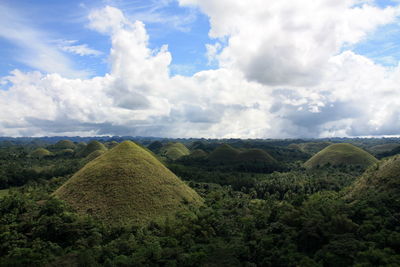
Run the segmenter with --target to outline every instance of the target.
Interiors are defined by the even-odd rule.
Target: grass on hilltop
[[[202,204],[202,198],[147,151],[130,141],[125,141],[87,164],[53,194],[64,200],[80,213],[92,215],[108,223],[117,224],[141,224],[171,215],[177,211],[187,209],[189,205],[197,206]]]
[[[87,156],[93,152],[97,150],[101,150],[106,151],[107,149],[103,144],[95,140],[92,141],[84,147],[80,153],[78,153],[78,156],[82,157],[86,157]]]
[[[313,155],[320,151],[326,147],[332,144],[331,142],[309,142],[307,143],[291,144],[287,147],[294,149]]]
[[[270,155],[265,151],[261,149],[250,149],[243,151],[238,155],[237,160],[242,163],[252,163],[259,162],[277,164],[277,161]]]
[[[189,156],[190,158],[201,159],[205,159],[208,155],[204,150],[200,149],[195,149],[195,150],[191,152]]]
[[[208,158],[211,163],[216,164],[231,164],[235,163],[240,152],[240,151],[227,144],[223,144],[221,145],[211,152]]]
[[[350,165],[359,166],[365,168],[378,161],[377,159],[366,151],[351,144],[345,143],[338,144],[332,144],[316,154],[303,165],[307,168],[313,168],[322,167],[327,165],[334,166],[343,166]]]
[[[72,141],[68,140],[61,140],[59,141],[51,147],[53,147],[55,149],[73,149],[73,151],[76,147],[76,146]]]
[[[48,156],[52,155],[51,154],[51,152],[44,148],[37,148],[37,149],[30,153],[30,156],[34,158],[42,158]]]
[[[166,158],[170,160],[176,160],[184,156],[186,156],[190,154],[190,152],[188,148],[184,145],[183,144],[178,142],[174,143],[171,142],[162,147],[159,152],[161,156]]]
[[[371,192],[375,195],[382,193],[387,196],[392,195],[396,195],[395,199],[400,208],[400,202],[398,197],[400,197],[400,156],[395,156],[382,160],[368,168],[362,176],[351,186],[347,192],[346,197],[349,199],[358,199],[363,195]]]

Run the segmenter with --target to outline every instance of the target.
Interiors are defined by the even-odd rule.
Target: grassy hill
[[[400,144],[396,143],[390,143],[386,144],[378,145],[368,148],[370,149],[368,150],[375,154],[379,154],[392,151],[394,149],[400,147]]]
[[[108,223],[117,224],[141,224],[173,214],[177,211],[185,209],[190,205],[198,206],[202,204],[202,199],[198,194],[184,183],[147,151],[130,141],[125,141],[87,164],[53,194],[66,201],[80,213],[93,215]]]
[[[400,197],[400,156],[397,155],[380,161],[369,168],[366,171],[350,188],[347,193],[347,198],[352,199],[357,199],[369,192],[375,195],[382,193],[386,195],[391,195],[396,194],[396,200],[400,209],[400,202],[398,197]]]
[[[249,149],[240,153],[237,158],[238,161],[244,163],[256,163],[254,162],[261,163],[269,163],[276,164],[277,162],[276,160],[265,151],[261,149]]]
[[[61,140],[59,141],[55,144],[53,146],[54,149],[75,149],[76,147],[76,146],[72,141],[68,140]]]
[[[165,145],[161,148],[159,153],[160,153],[161,156],[166,158],[170,160],[176,160],[182,157],[190,154],[190,152],[188,148],[184,145],[183,144],[178,142],[174,143],[173,144],[172,142]]]
[[[203,159],[207,157],[208,155],[204,150],[200,149],[196,149],[192,151],[189,156],[191,158],[199,159],[201,158]]]
[[[96,150],[94,151],[84,158],[82,161],[83,164],[86,164],[91,161],[95,159],[100,156],[106,152],[106,150]]]
[[[58,151],[57,150],[56,155],[67,156],[72,156],[74,154],[74,150],[72,149],[63,149]]]
[[[227,144],[222,144],[210,153],[208,158],[211,163],[216,164],[230,164],[235,163],[240,152],[240,151]]]
[[[36,158],[40,158],[51,155],[51,152],[44,148],[38,148],[29,154],[31,155],[29,156]]]
[[[78,156],[82,157],[86,157],[87,156],[93,152],[97,150],[102,150],[104,151],[108,149],[101,143],[95,140],[87,144],[87,146],[82,149],[82,152],[81,150],[79,154],[78,152]]]
[[[332,144],[316,154],[303,165],[307,168],[315,168],[319,166],[331,165],[332,166],[351,165],[364,167],[365,168],[378,161],[377,159],[367,152],[351,144],[345,143],[339,144]]]
[[[320,151],[326,147],[332,144],[331,142],[309,142],[307,143],[291,144],[287,147],[289,148],[296,149],[303,152],[313,155]]]

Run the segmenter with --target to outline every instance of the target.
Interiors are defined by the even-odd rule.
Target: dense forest
[[[400,139],[365,139],[255,140],[161,139],[140,137],[62,138],[2,138],[0,142],[0,266],[400,266],[400,160],[397,155],[400,151]],[[166,167],[199,195],[202,200],[201,204],[179,209],[167,216],[142,223],[115,224],[101,219],[95,212],[83,213],[54,193],[73,178],[100,165],[111,168],[114,163],[106,165],[108,160],[131,160],[117,151],[123,140],[133,140],[139,147],[128,147],[138,153],[143,150],[164,166],[155,166],[160,170]],[[144,180],[151,173],[143,173]],[[91,186],[100,187],[95,181]]]

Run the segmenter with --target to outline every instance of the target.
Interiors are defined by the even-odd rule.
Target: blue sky
[[[102,52],[101,56],[81,56],[63,52],[72,61],[75,68],[87,70],[93,75],[102,75],[108,71],[107,55],[111,47],[109,36],[104,35],[87,28],[88,21],[87,17],[90,11],[107,5],[111,5],[120,8],[130,19],[143,21],[150,37],[150,48],[158,48],[165,44],[169,45],[169,50],[173,56],[171,70],[172,74],[191,75],[200,70],[214,68],[207,63],[205,44],[211,42],[208,36],[209,22],[207,16],[203,14],[194,8],[180,7],[176,1],[91,1],[74,0],[70,1],[50,0],[2,0],[0,12],[7,12],[5,8],[14,13],[15,19],[23,21],[28,27],[42,32],[45,41],[56,47],[59,40],[76,40],[76,44],[86,44],[91,48]],[[0,76],[5,76],[15,68],[26,71],[36,69],[21,62],[16,55],[27,52],[30,47],[22,47],[5,38],[0,38],[0,57],[4,60],[0,61]]]
[[[209,65],[206,56],[205,44],[215,42],[207,36],[210,29],[208,17],[197,9],[179,6],[178,2],[166,0],[162,1],[142,1],[138,0],[128,1],[119,0],[101,1],[73,0],[69,1],[53,0],[3,0],[1,5],[11,11],[29,27],[42,31],[45,41],[57,47],[56,40],[77,40],[76,44],[86,44],[91,48],[102,52],[101,56],[81,56],[63,52],[73,63],[73,68],[87,70],[89,76],[102,75],[110,69],[106,59],[111,46],[108,36],[102,35],[86,27],[88,21],[87,17],[90,10],[103,7],[105,5],[111,5],[121,9],[129,18],[143,20],[150,36],[150,48],[158,48],[167,43],[173,58],[171,69],[171,74],[191,75],[200,70],[211,69],[215,67]],[[353,46],[352,50],[359,54],[367,56],[380,64],[389,66],[396,65],[400,57],[400,26],[391,24],[380,28],[374,33],[368,36],[364,41]],[[19,54],[27,52],[28,48],[24,48],[5,38],[0,38],[0,58],[0,76],[4,76],[14,69],[29,71],[35,68],[17,59]],[[375,3],[382,7],[395,5],[396,1],[380,0]],[[4,8],[2,12],[6,12]]]

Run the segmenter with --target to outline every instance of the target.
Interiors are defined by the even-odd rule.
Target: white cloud
[[[166,45],[153,51],[148,45],[149,37],[142,21],[129,21],[120,10],[110,7],[94,11],[89,15],[91,28],[110,36],[112,46],[110,57],[111,71],[104,76],[87,79],[69,79],[58,74],[24,73],[16,70],[8,77],[1,79],[12,85],[7,91],[0,91],[0,135],[54,135],[73,134],[90,135],[97,134],[142,135],[186,137],[306,137],[356,135],[380,135],[400,133],[400,117],[398,111],[400,104],[399,89],[400,67],[386,68],[365,57],[350,51],[341,52],[346,45],[357,42],[380,25],[394,20],[396,10],[363,5],[354,8],[351,1],[322,1],[313,7],[310,1],[301,1],[302,5],[288,1],[271,2],[266,10],[264,1],[254,1],[252,6],[242,1],[231,1],[230,6],[223,1],[210,1],[182,0],[181,4],[197,4],[210,16],[212,28],[210,34],[215,37],[228,39],[224,46],[208,47],[210,58],[218,61],[219,69],[199,72],[190,77],[170,75],[172,57]]]
[[[80,45],[65,45],[60,47],[62,50],[68,52],[82,56],[98,56],[102,54],[102,52],[91,48],[86,44],[82,44]]]
[[[330,58],[339,53],[344,46],[356,43],[363,39],[369,33],[374,31],[377,27],[394,21],[398,12],[398,8],[388,7],[383,9],[367,4],[371,1],[331,0],[324,0],[316,1],[312,0],[296,1],[288,0],[274,1],[256,0],[249,2],[238,0],[180,0],[181,5],[198,5],[210,18],[211,25],[210,38],[228,38],[228,44],[219,55],[220,65],[229,68],[236,68],[245,73],[247,78],[268,85],[310,85],[318,83],[324,76],[324,70]]]

